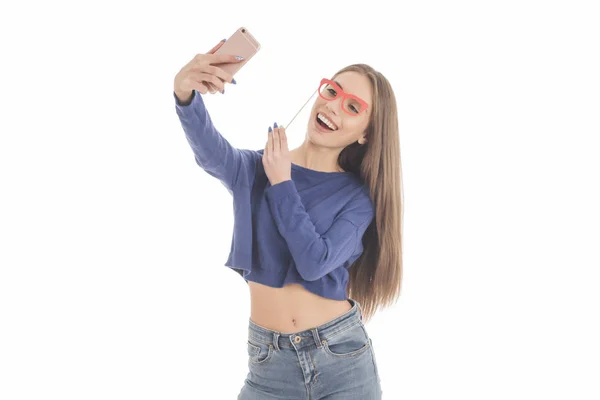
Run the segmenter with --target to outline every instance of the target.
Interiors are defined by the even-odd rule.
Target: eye
[[[351,108],[353,112],[358,113],[358,109],[356,107],[352,105]]]
[[[329,88],[327,89],[329,93],[333,96],[337,96],[335,95],[337,94],[335,90],[331,88]]]

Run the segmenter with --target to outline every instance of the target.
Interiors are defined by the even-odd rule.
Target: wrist
[[[283,178],[275,180],[272,183],[271,181],[271,186],[276,186],[274,185],[280,184],[284,182],[292,180],[291,179],[291,177],[287,178]]]
[[[192,101],[194,96],[194,92],[193,90],[189,92],[182,92],[175,90],[174,89],[174,93],[177,101],[179,105],[185,106],[191,104]]]

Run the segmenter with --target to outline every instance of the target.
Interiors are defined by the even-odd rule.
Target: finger
[[[218,91],[220,91],[211,83],[207,82],[203,82],[208,88],[209,91],[214,94],[215,93]]]
[[[226,39],[224,39],[221,41],[214,47],[209,51],[208,50],[207,54],[211,54],[218,50],[226,41]]]
[[[216,86],[212,84],[210,80],[207,78],[208,74],[204,74],[196,69],[193,69],[189,74],[189,79],[202,85],[206,88],[208,92],[214,93],[217,91],[221,91]]]
[[[265,146],[263,156],[263,162],[266,162],[269,155],[269,152],[268,145],[269,147],[268,140],[267,139]]]
[[[208,66],[205,70],[205,72],[209,73],[216,76],[222,80],[226,82],[233,83],[233,75],[216,66]]]
[[[269,127],[268,138],[268,143],[267,143],[269,154],[271,157],[273,150],[273,132],[271,127]]]
[[[198,80],[213,84],[219,91],[223,91],[224,87],[224,84],[222,80],[215,76],[207,73],[200,73],[202,74],[198,74]]]
[[[287,134],[286,136],[285,128],[282,126],[279,127],[280,135],[281,147],[282,151],[287,151],[288,149]]]
[[[197,91],[202,94],[205,94],[210,91],[209,90],[205,84],[206,83],[201,82],[193,81],[190,86]]]
[[[238,59],[236,55],[222,54],[208,54],[207,56],[210,64],[234,63],[238,63],[243,61],[243,57],[240,58],[242,59]]]
[[[198,75],[203,74],[207,74],[216,76],[220,80],[224,82],[236,84],[236,83],[232,75],[224,70],[216,66],[206,65],[202,67],[196,65],[189,69]],[[215,92],[217,89],[217,87],[213,85],[209,85],[210,88],[214,87]]]
[[[206,92],[214,93],[218,90],[209,82],[201,80],[199,77],[194,77],[193,82],[193,86],[195,87],[199,87],[198,91],[199,91],[204,94],[208,93]]]
[[[281,150],[281,147],[279,129],[275,122],[275,125],[273,137],[273,146],[274,152],[275,154],[279,154]]]

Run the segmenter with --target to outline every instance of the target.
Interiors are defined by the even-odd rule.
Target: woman
[[[214,127],[200,94],[224,92],[224,83],[235,83],[233,77],[213,64],[239,62],[234,56],[213,54],[224,41],[206,54],[199,54],[176,75],[174,85],[176,110],[198,165],[222,182],[233,196],[235,220],[231,251],[226,265],[240,274],[248,284],[252,298],[247,342],[249,373],[237,399],[361,399],[381,399],[381,388],[373,346],[364,325],[377,309],[391,305],[399,295],[402,270],[401,253],[401,177],[396,102],[391,86],[382,74],[363,64],[351,65],[338,72],[331,80],[323,79],[318,87],[319,94],[312,109],[305,140],[298,148],[289,151],[285,129],[276,125],[268,129],[265,148],[260,150],[235,149]]]

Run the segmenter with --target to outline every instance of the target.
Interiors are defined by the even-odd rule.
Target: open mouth
[[[321,114],[319,112],[316,117],[316,121],[319,125],[325,129],[332,131],[338,130],[337,126],[330,121],[325,117]]]

